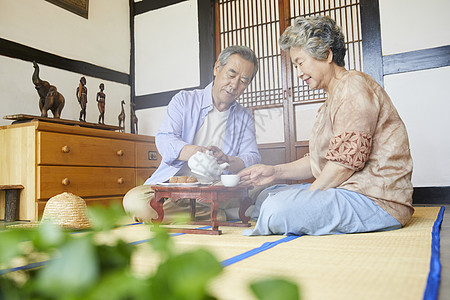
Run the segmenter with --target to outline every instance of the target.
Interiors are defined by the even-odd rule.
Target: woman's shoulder
[[[369,84],[374,80],[371,76],[363,72],[356,70],[349,70],[342,78],[343,81],[350,83],[356,83],[358,82],[362,84],[364,83]]]
[[[372,89],[378,87],[379,87],[379,85],[369,74],[356,70],[349,70],[343,78],[344,82],[345,81],[350,85],[355,86],[353,87],[368,88]]]
[[[349,70],[340,80],[339,88],[336,90],[337,94],[360,93],[370,92],[374,90],[379,85],[373,78],[367,74],[363,72],[355,70]]]
[[[350,70],[340,79],[340,83],[333,96],[332,107],[337,110],[339,108],[345,103],[348,105],[352,105],[356,107],[364,107],[373,105],[377,102],[377,98],[375,90],[376,81],[374,80],[368,75],[362,72],[354,70]]]

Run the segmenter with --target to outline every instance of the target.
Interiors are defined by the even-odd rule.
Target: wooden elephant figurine
[[[44,105],[41,109],[41,116],[43,117],[47,117],[47,110],[51,110],[54,118],[60,118],[61,112],[65,104],[65,100],[62,94],[60,94],[55,86],[50,86],[49,91],[44,101]]]
[[[41,117],[48,117],[47,111],[51,110],[54,118],[60,118],[61,113],[63,108],[65,104],[65,100],[62,94],[58,92],[56,87],[49,84],[49,82],[40,79],[39,74],[39,67],[35,61],[33,61],[34,72],[32,76],[32,81],[37,91],[40,98],[39,101],[39,106],[41,113]]]

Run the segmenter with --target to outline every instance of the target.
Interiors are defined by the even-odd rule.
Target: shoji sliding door
[[[239,44],[248,46],[254,50],[259,60],[260,70],[251,85],[238,101],[242,104],[252,110],[255,116],[258,137],[259,147],[265,163],[277,163],[294,160],[304,155],[308,150],[308,134],[314,120],[315,114],[318,108],[326,99],[326,93],[322,90],[310,90],[308,86],[296,77],[287,55],[279,49],[278,40],[280,35],[293,21],[297,16],[327,15],[336,20],[343,30],[347,44],[346,67],[350,69],[362,70],[362,44],[359,5],[359,0],[216,0],[215,4],[216,18],[216,44],[217,54],[227,46]]]

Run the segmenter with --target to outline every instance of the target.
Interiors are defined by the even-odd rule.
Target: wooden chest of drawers
[[[0,127],[0,184],[21,184],[25,187],[21,193],[19,215],[20,220],[27,220],[36,221],[41,216],[47,200],[52,197],[63,192],[70,192],[83,198],[88,205],[97,204],[107,204],[113,201],[121,201],[124,194],[134,186],[142,184],[156,169],[160,163],[160,156],[157,152],[153,137],[88,128],[37,121]],[[4,215],[4,195],[0,200],[0,216]]]

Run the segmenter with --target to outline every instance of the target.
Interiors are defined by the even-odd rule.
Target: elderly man
[[[204,152],[210,150],[219,163],[227,162],[230,166],[225,170],[229,172],[237,172],[247,167],[260,162],[260,155],[258,151],[255,135],[255,124],[250,111],[236,102],[251,82],[258,70],[257,58],[252,50],[243,46],[230,46],[221,52],[214,66],[214,81],[203,90],[182,91],[173,97],[168,106],[165,118],[156,136],[156,145],[162,157],[161,165],[143,186],[139,186],[131,190],[125,195],[123,203],[125,210],[137,220],[148,221],[156,217],[156,212],[149,206],[149,202],[153,197],[153,191],[149,185],[167,181],[173,176],[192,175],[187,163],[190,157],[199,151]],[[185,203],[174,203],[167,200],[164,208],[167,213],[186,210]],[[227,219],[234,219],[235,215],[230,212],[236,207],[236,203],[227,203],[225,208],[231,208]],[[227,210],[220,210],[219,214],[224,220]]]

